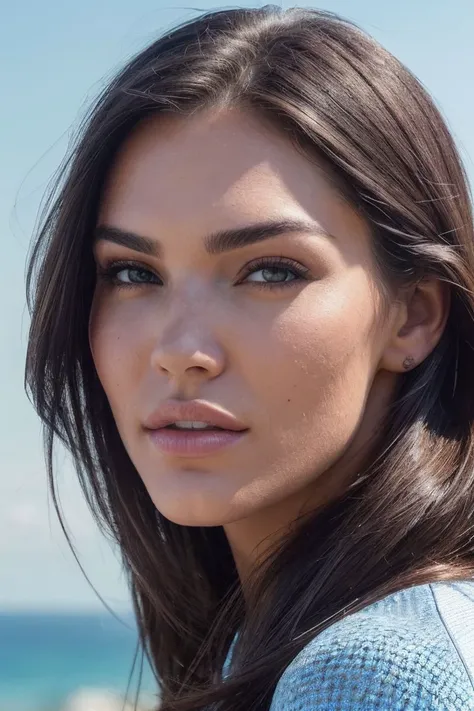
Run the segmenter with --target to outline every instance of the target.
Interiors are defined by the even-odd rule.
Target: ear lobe
[[[405,372],[419,365],[434,349],[438,343],[444,331],[450,311],[451,297],[449,285],[439,279],[433,278],[426,278],[407,290],[394,307],[397,309],[393,319],[393,325],[379,365],[379,369],[385,369],[391,372]]]
[[[417,365],[417,364],[414,358],[410,355],[403,360],[402,367],[406,370],[410,370]]]

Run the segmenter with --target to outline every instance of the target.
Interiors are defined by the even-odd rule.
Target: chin
[[[221,526],[239,517],[237,512],[228,498],[216,496],[216,493],[212,494],[194,491],[180,491],[174,487],[172,491],[168,490],[167,495],[163,497],[163,487],[157,496],[155,492],[149,490],[150,497],[159,513],[173,523],[184,526],[195,526],[206,527]]]
[[[248,517],[259,509],[262,503],[261,497],[255,494],[249,487],[250,482],[240,476],[238,471],[222,468],[214,472],[194,464],[185,467],[161,468],[158,474],[156,468],[148,466],[146,470],[141,472],[141,478],[157,511],[168,520],[178,525],[207,527],[222,526]]]

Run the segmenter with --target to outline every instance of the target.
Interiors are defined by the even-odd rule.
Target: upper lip
[[[219,428],[236,431],[241,431],[248,428],[232,414],[216,406],[200,401],[175,401],[169,400],[163,404],[146,418],[143,424],[148,429],[158,429],[174,423],[178,421],[199,421]]]

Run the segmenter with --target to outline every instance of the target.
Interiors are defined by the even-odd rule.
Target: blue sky
[[[29,318],[25,307],[24,281],[25,261],[38,207],[45,187],[66,150],[69,136],[88,103],[115,69],[164,30],[197,13],[175,3],[165,5],[157,0],[80,0],[17,1],[3,5],[0,32],[0,89],[2,94],[0,121],[0,227],[2,254],[6,270],[0,282],[0,584],[0,608],[88,608],[100,605],[65,545],[51,507],[47,505],[46,480],[39,422],[23,391],[23,367]],[[440,106],[457,140],[472,182],[474,174],[473,81],[474,66],[474,3],[470,0],[400,0],[393,2],[370,0],[328,0],[321,6],[356,21],[402,60],[418,75]],[[94,585],[111,606],[118,610],[129,602],[115,553],[101,539],[79,495],[71,467],[65,457],[60,467],[63,506],[84,567]],[[224,7],[202,1],[197,11]],[[256,3],[239,3],[239,6],[252,6]],[[286,8],[293,3],[279,2]]]

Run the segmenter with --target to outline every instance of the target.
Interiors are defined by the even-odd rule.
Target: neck
[[[231,549],[242,586],[245,590],[246,582],[252,572],[263,564],[268,553],[279,544],[283,545],[285,540],[294,530],[299,518],[305,513],[305,500],[301,491],[284,500],[264,509],[259,509],[257,513],[246,518],[224,525],[224,529]]]

